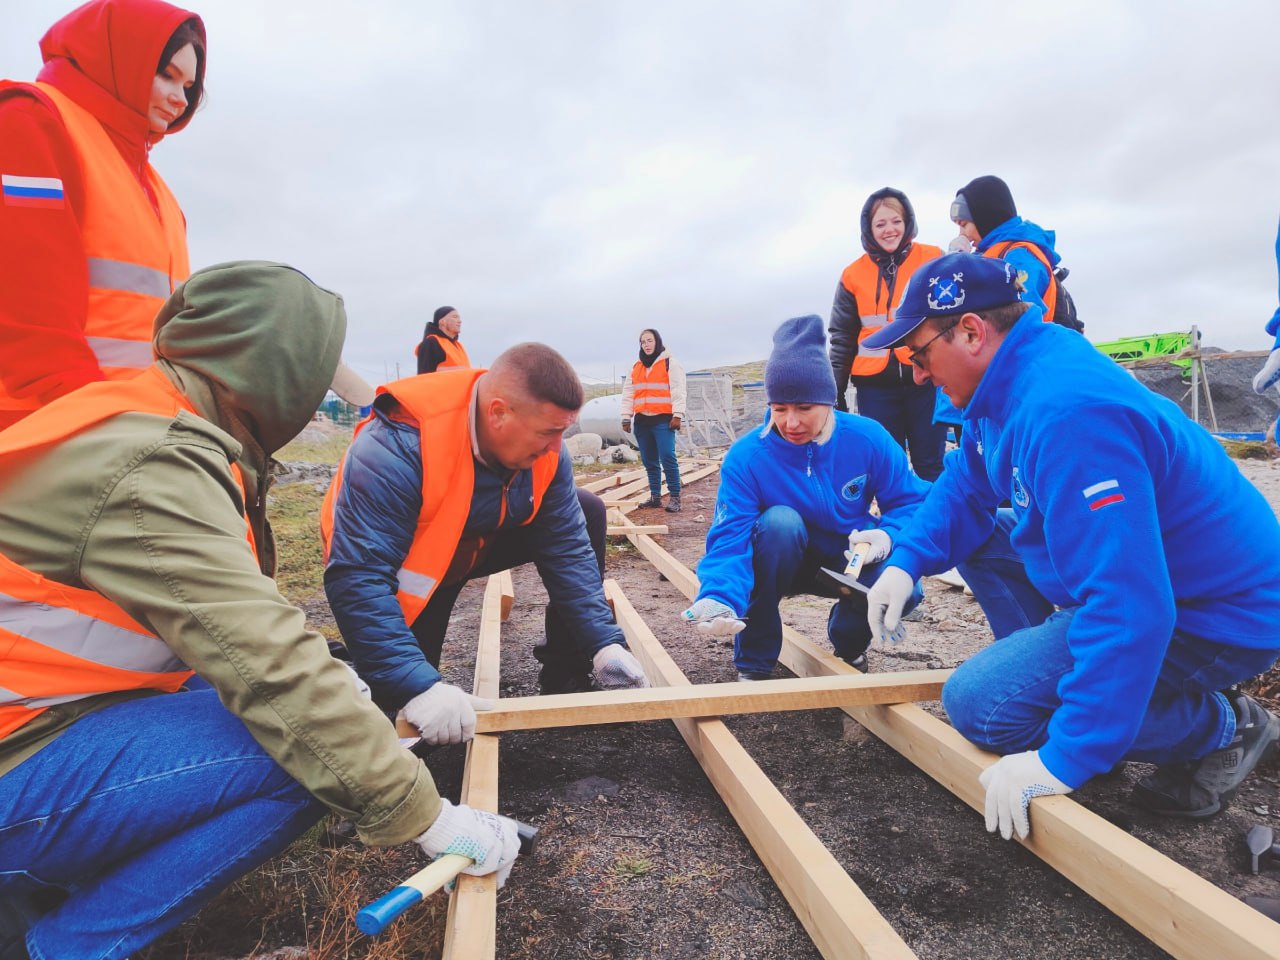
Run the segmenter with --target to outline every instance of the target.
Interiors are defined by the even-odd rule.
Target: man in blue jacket
[[[964,414],[964,438],[922,507],[901,534],[869,599],[871,629],[883,638],[896,627],[916,577],[945,569],[982,547],[982,558],[969,565],[965,575],[990,619],[997,642],[961,665],[943,690],[943,703],[955,727],[974,743],[1006,756],[983,772],[988,830],[1028,835],[1028,802],[1038,795],[1067,793],[1125,759],[1154,763],[1158,768],[1135,787],[1134,801],[1158,813],[1198,818],[1219,812],[1280,735],[1280,720],[1232,686],[1267,670],[1280,654],[1275,625],[1280,602],[1280,528],[1271,509],[1211,436],[1072,332],[1041,320],[1038,309],[1025,302],[1012,264],[960,252],[925,264],[911,280],[893,322],[877,335],[879,347],[907,345],[920,382],[934,382]]]
[[[569,363],[548,346],[527,342],[506,350],[488,370],[459,369],[415,376],[380,387],[370,417],[359,426],[326,502],[325,531],[328,549],[324,581],[329,604],[358,671],[383,710],[402,712],[429,744],[462,742],[474,736],[475,710],[490,705],[441,680],[437,667],[454,602],[467,581],[533,561],[548,591],[545,643],[535,649],[543,692],[644,686],[645,677],[612,617],[602,587],[605,510],[599,498],[575,487],[571,460],[561,449],[562,434],[576,419],[583,400],[582,386]]]
[[[839,597],[834,585],[819,573],[821,567],[842,570],[850,543],[870,542],[863,580],[873,582],[898,530],[923,499],[930,486],[911,472],[904,451],[876,421],[836,410],[836,386],[827,354],[822,319],[812,315],[785,321],[774,334],[774,346],[764,373],[769,415],[765,425],[734,442],[723,462],[715,515],[708,532],[705,555],[697,567],[702,587],[695,602],[681,616],[706,635],[734,636],[734,662],[741,680],[768,679],[775,667],[783,639],[778,604],[783,597],[800,593]],[[865,652],[872,637],[866,623],[866,594],[857,591],[836,601],[828,618],[828,637],[838,657],[865,671]],[[914,583],[910,592],[914,604],[922,597]],[[879,518],[869,513],[873,500],[879,505]]]

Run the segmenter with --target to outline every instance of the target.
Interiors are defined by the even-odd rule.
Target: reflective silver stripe
[[[30,709],[38,709],[78,700],[107,691],[98,691],[87,693],[79,693],[47,697],[26,697],[16,692],[0,687],[0,706],[20,706]]]
[[[185,665],[162,640],[149,635],[121,628],[73,610],[25,601],[0,593],[0,627],[48,648],[111,668],[152,673],[172,672],[186,669]]]
[[[863,328],[857,348],[857,355],[864,357],[885,357],[889,352],[889,347],[873,348],[866,346],[864,339],[885,325],[888,318],[886,313],[861,317]]]
[[[88,336],[86,341],[94,353],[100,366],[144,369],[150,366],[154,359],[152,343],[125,339]]]
[[[417,598],[427,598],[435,586],[437,581],[429,576],[401,567],[397,574],[399,590]]]
[[[166,299],[172,291],[169,275],[163,271],[130,262],[88,257],[89,285],[94,288],[136,293]]]

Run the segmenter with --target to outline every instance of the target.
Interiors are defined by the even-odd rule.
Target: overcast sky
[[[1010,183],[1021,215],[1053,230],[1091,340],[1200,326],[1206,343],[1230,349],[1267,349],[1263,325],[1276,307],[1275,231],[1280,205],[1280,8],[1274,1],[1201,3],[699,3],[538,3],[210,0],[200,8],[210,40],[207,103],[188,128],[156,147],[152,159],[185,207],[194,268],[242,257],[284,260],[345,297],[350,321],[347,358],[372,380],[414,372],[412,350],[435,306],[451,304],[463,315],[462,343],[479,365],[518,340],[538,339],[558,348],[585,374],[608,378],[633,363],[639,330],[653,325],[688,369],[764,358],[776,323],[803,312],[827,316],[840,271],[861,252],[857,217],[868,193],[889,184],[907,192],[919,217],[921,240],[944,246],[956,232],[946,213],[955,190],[978,174],[996,173]],[[30,80],[39,68],[38,38],[72,3],[7,2],[0,40],[0,75]]]

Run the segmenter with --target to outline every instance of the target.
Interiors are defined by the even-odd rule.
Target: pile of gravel
[[[1252,390],[1252,380],[1263,361],[1251,358],[1235,359],[1208,359],[1203,365],[1209,385],[1216,421],[1216,430],[1224,432],[1265,432],[1276,420],[1280,407],[1280,395],[1274,390],[1260,396]],[[1150,389],[1178,403],[1187,416],[1191,417],[1191,373],[1173,365],[1157,365],[1133,369],[1139,380]],[[1199,401],[1199,422],[1213,430],[1202,384]],[[1219,348],[1207,347],[1202,351],[1209,355],[1224,353]]]

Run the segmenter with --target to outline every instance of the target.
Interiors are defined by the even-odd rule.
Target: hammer
[[[824,567],[820,571],[838,584],[841,595],[850,596],[854,590],[864,593],[869,593],[869,588],[859,582],[858,578],[871,546],[867,541],[853,544],[847,564],[843,573]]]
[[[474,863],[474,859],[458,854],[445,854],[405,880],[401,884],[358,912],[356,919],[358,930],[367,935],[377,935],[408,909],[455,879],[461,872]],[[532,826],[516,820],[521,855],[533,851],[538,831]]]

